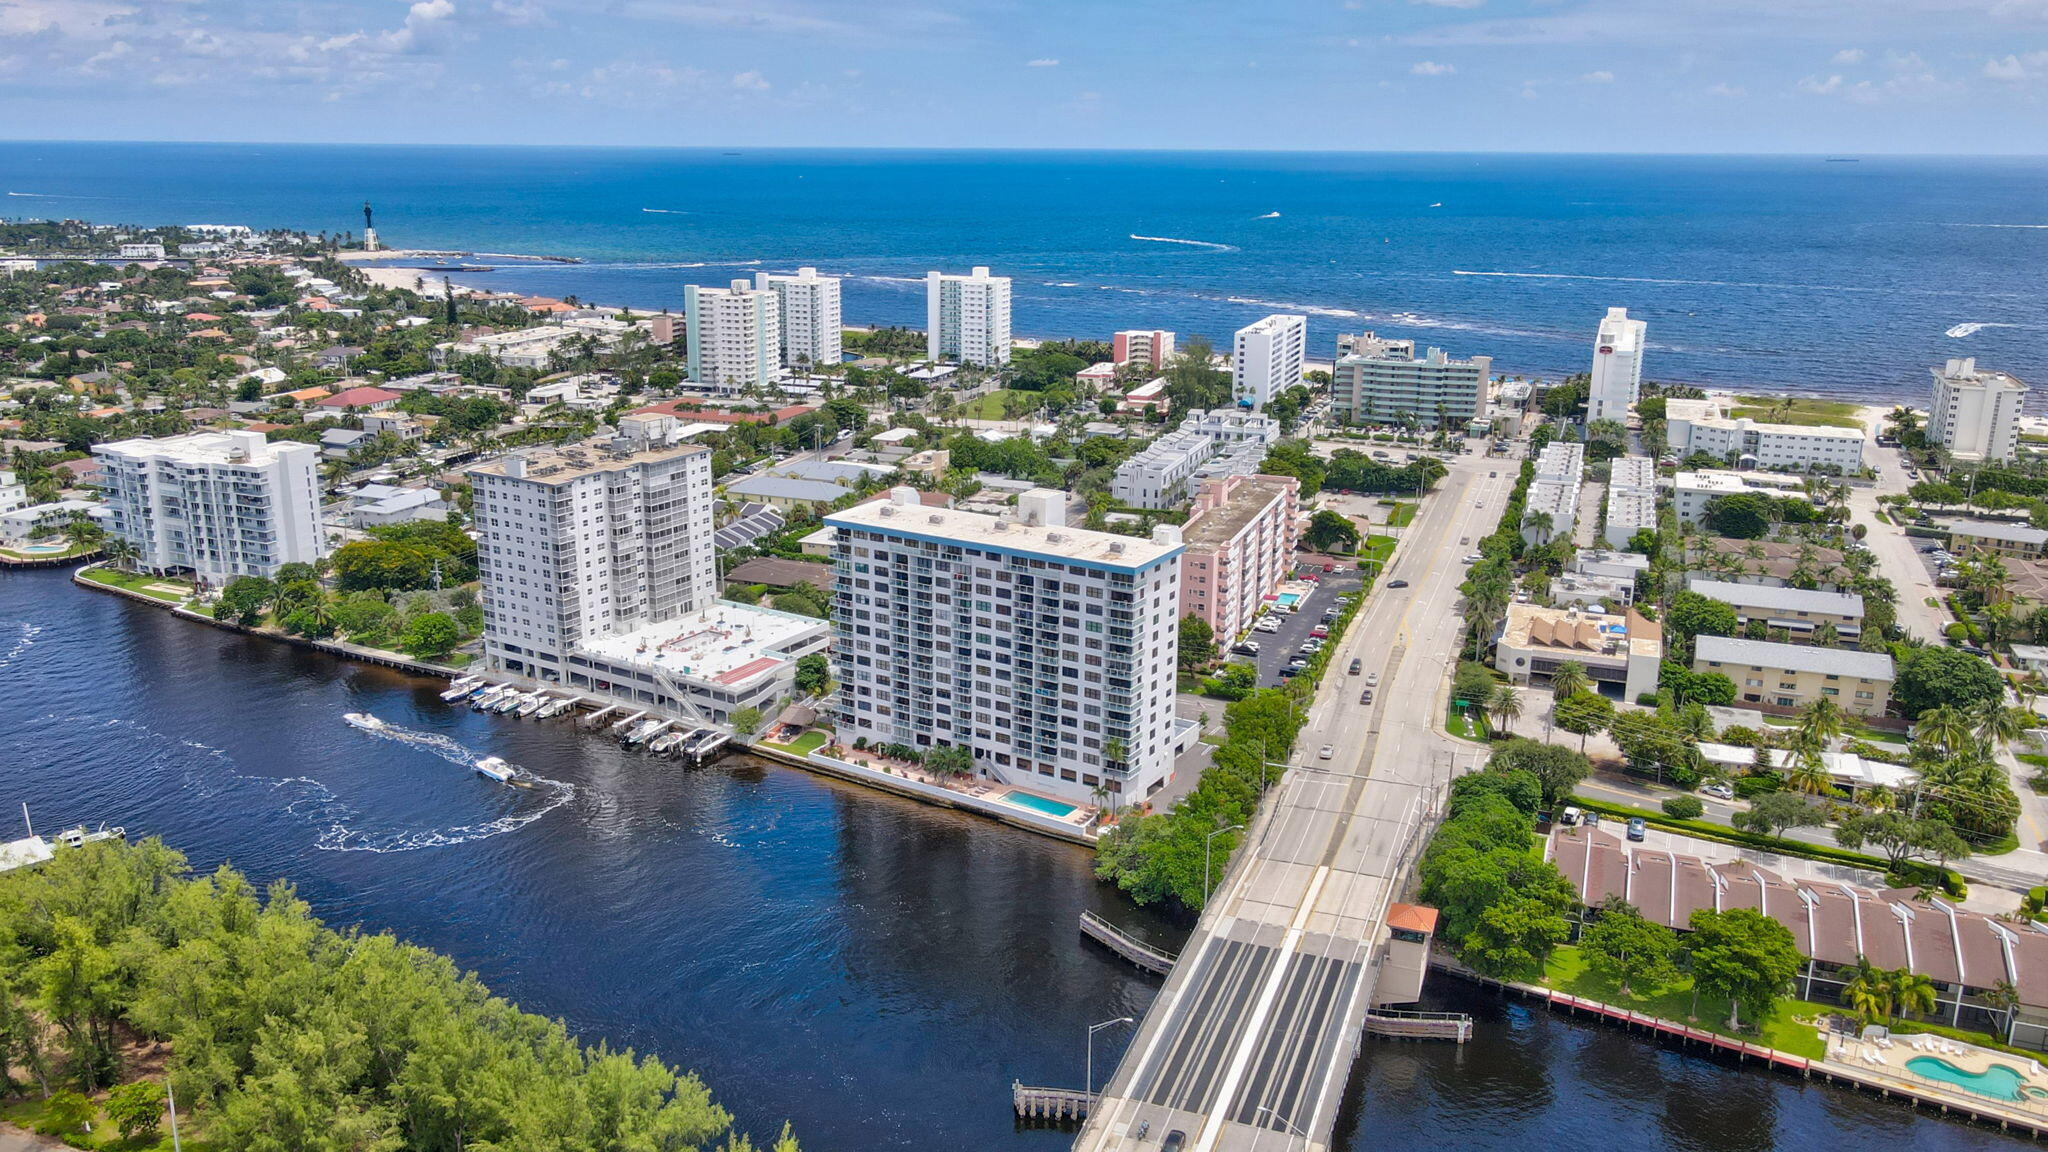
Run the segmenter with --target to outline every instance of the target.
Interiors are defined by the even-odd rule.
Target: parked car
[[[1732,786],[1724,782],[1710,782],[1700,787],[1699,792],[1704,795],[1723,800],[1732,800],[1735,796]]]
[[[1498,472],[1496,471],[1489,471],[1489,478],[1498,478]]]
[[[1362,669],[1362,659],[1355,658],[1350,662],[1349,669],[1349,675],[1358,675]]]
[[[1297,669],[1306,667],[1309,662],[1306,656],[1298,655],[1291,659],[1288,666]]]
[[[1585,813],[1575,807],[1564,808],[1557,821],[1560,826],[1567,827],[1579,826]]]
[[[1247,640],[1236,645],[1231,649],[1234,654],[1250,656],[1257,656],[1261,650],[1258,642]]]
[[[1645,820],[1639,817],[1630,819],[1627,826],[1626,837],[1629,841],[1640,842],[1645,841],[1647,826]]]
[[[1332,759],[1334,754],[1334,745],[1326,744],[1320,747],[1318,755],[1319,759],[1326,760]]]
[[[1277,675],[1284,680],[1298,675],[1303,669],[1301,666],[1290,664],[1279,669]]]
[[[1475,564],[1479,562],[1483,559],[1482,555],[1477,553],[1473,553],[1465,556],[1462,561],[1466,564]]]
[[[1329,627],[1325,624],[1318,624],[1312,629],[1310,634],[1312,638],[1326,638],[1329,634]]]

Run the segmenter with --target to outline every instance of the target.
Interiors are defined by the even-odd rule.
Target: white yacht
[[[477,761],[474,766],[476,773],[501,784],[511,784],[516,771],[512,765],[500,757],[490,756]]]
[[[344,722],[352,726],[366,731],[377,732],[388,730],[389,724],[372,714],[351,712],[343,715]]]

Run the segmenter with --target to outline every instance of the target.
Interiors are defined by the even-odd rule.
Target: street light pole
[[[1233,824],[1213,831],[1205,836],[1204,869],[1204,898],[1205,904],[1211,893],[1210,880],[1210,865],[1213,839],[1218,835],[1231,831],[1244,829],[1242,824]]]
[[[1085,1091],[1092,1101],[1094,1095],[1092,1073],[1092,1048],[1093,1038],[1097,1031],[1121,1024],[1130,1024],[1135,1022],[1134,1017],[1124,1016],[1090,1025],[1087,1031],[1087,1049]]]

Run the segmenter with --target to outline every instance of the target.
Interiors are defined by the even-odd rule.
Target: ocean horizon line
[[[2048,151],[1977,152],[1837,151],[1771,151],[1428,149],[1378,148],[1268,148],[1221,146],[1132,146],[881,144],[876,145],[691,143],[679,144],[623,142],[498,142],[410,140],[299,140],[212,138],[140,140],[117,137],[0,137],[0,145],[114,145],[162,148],[201,146],[243,146],[318,149],[372,148],[483,151],[525,151],[558,150],[591,151],[698,152],[740,155],[755,153],[1019,155],[1293,156],[1314,157],[1342,156],[1447,157],[1759,160],[1771,159],[1837,161],[1888,160],[2048,160]]]

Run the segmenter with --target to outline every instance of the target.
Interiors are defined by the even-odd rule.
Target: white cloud
[[[1808,76],[1801,80],[1798,86],[1801,90],[1817,94],[1833,94],[1843,87],[1844,81],[1841,75],[1836,74],[1823,78]]]
[[[1742,86],[1725,83],[1717,83],[1706,90],[1707,95],[1724,98],[1741,98],[1747,95],[1746,89]]]
[[[1059,66],[1060,60],[1056,58],[1035,58],[1026,62],[1026,67],[1037,68],[1049,68]]]
[[[457,13],[453,0],[417,0],[410,7],[402,27],[380,36],[380,45],[386,52],[405,53],[426,51],[435,45],[442,30]]]
[[[773,85],[758,71],[750,70],[733,75],[731,79],[731,84],[734,88],[746,91],[768,91]]]
[[[1887,66],[1900,70],[1913,69],[1925,69],[1926,65],[1924,60],[1917,52],[1911,51],[1888,50],[1885,54],[1884,61]]]
[[[1606,70],[1597,70],[1583,74],[1579,78],[1582,82],[1596,84],[1605,84],[1612,83],[1615,77],[1613,72]]]
[[[1455,65],[1428,60],[1415,63],[1409,70],[1410,74],[1420,76],[1440,76],[1452,74],[1456,71]]]
[[[1845,48],[1835,53],[1832,59],[1833,63],[1839,65],[1853,65],[1861,63],[1867,58],[1867,53],[1862,48]]]
[[[2007,81],[2021,81],[2027,79],[2029,73],[2017,55],[2010,54],[2001,59],[1989,59],[1984,64],[1982,70],[1984,76],[1991,79]]]

